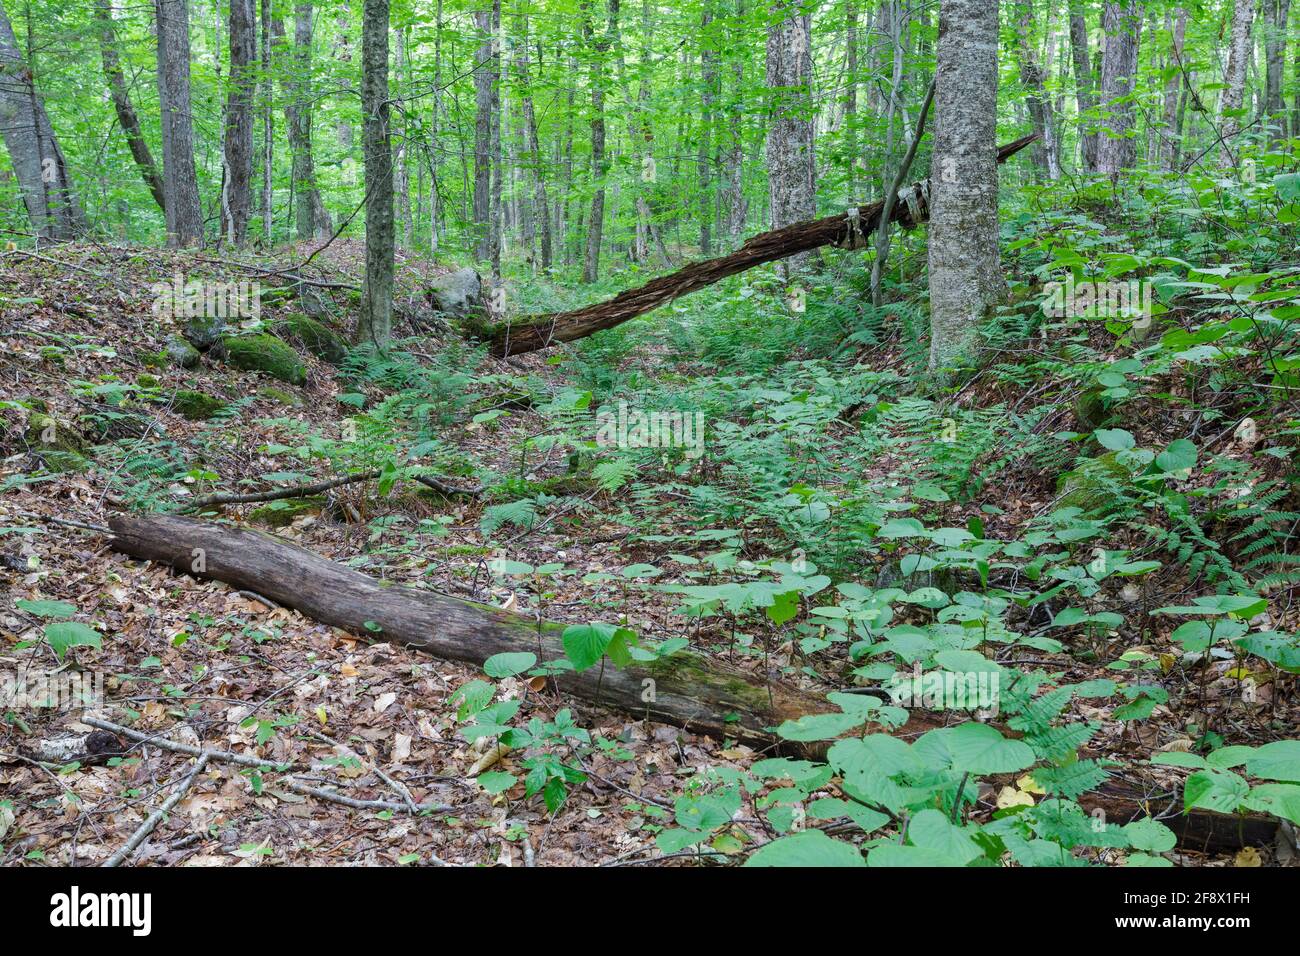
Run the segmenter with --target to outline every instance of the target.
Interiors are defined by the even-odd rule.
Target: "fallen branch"
[[[259,492],[241,493],[221,493],[197,499],[187,503],[187,510],[194,510],[222,505],[264,502],[317,495],[338,487],[379,479],[382,473],[378,468],[369,471],[310,484]],[[417,475],[408,478],[448,496],[476,496],[483,491],[483,486],[462,487],[449,484],[436,477]]]
[[[575,340],[615,326],[721,280],[754,267],[826,246],[848,249],[866,248],[880,222],[882,211],[889,205],[889,221],[910,229],[928,218],[930,187],[928,178],[901,189],[889,204],[879,201],[820,219],[801,222],[751,237],[736,251],[726,256],[693,262],[679,270],[622,293],[608,300],[567,312],[526,318],[493,326],[481,333],[495,356],[502,357],[537,350],[556,343]],[[998,148],[997,159],[1000,164],[1033,142],[1038,134],[1032,134]]]
[[[105,868],[114,868],[120,865],[134,850],[140,846],[163,818],[179,802],[208,764],[211,758],[210,754],[204,753],[199,755],[196,763],[192,770],[180,783],[164,803],[148,817],[121,848],[101,865]]]

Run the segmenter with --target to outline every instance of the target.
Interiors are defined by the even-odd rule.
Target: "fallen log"
[[[418,647],[444,659],[479,665],[497,653],[531,651],[543,662],[563,658],[562,625],[533,621],[489,606],[407,586],[389,585],[272,535],[196,519],[160,515],[138,516],[120,515],[110,521],[112,547],[122,553],[167,565],[176,570],[256,592],[325,624]],[[684,650],[649,664],[633,664],[623,669],[596,666],[579,673],[560,673],[555,680],[560,690],[587,701],[716,737],[737,739],[754,746],[772,747],[775,737],[765,729],[800,716],[834,709],[823,697]]]
[[[776,229],[750,238],[736,251],[726,256],[693,262],[679,270],[622,293],[608,300],[567,312],[522,318],[477,331],[498,358],[533,351],[561,342],[572,341],[615,326],[721,280],[757,266],[827,246],[849,249],[866,248],[879,226],[884,201],[853,207],[845,212]],[[889,221],[910,229],[929,218],[929,179],[911,184],[900,191],[889,212]],[[1035,133],[998,148],[997,162],[1002,163],[1038,138]]]
[[[268,533],[184,517],[119,515],[110,520],[111,546],[121,553],[167,565],[174,570],[250,590],[329,625],[421,648],[443,659],[478,665],[498,653],[532,651],[544,662],[566,656],[560,640],[563,625],[532,621],[490,606],[403,585],[389,585]],[[634,664],[622,669],[594,667],[580,673],[560,673],[556,678],[558,689],[580,699],[717,738],[735,739],[759,748],[776,748],[778,741],[771,729],[785,720],[837,710],[823,696],[689,652],[680,652],[650,664]],[[1279,821],[1260,815],[1227,815],[1198,809],[1182,815],[1177,793],[1145,791],[1115,778],[1079,800],[1086,811],[1101,809],[1108,821],[1116,824],[1156,814],[1177,834],[1182,848],[1217,853],[1274,841]],[[948,723],[946,716],[917,709],[895,734],[911,738]],[[827,743],[794,748],[802,756],[823,757]]]

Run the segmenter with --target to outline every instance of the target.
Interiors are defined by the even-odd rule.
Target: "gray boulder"
[[[485,314],[481,276],[472,268],[463,268],[452,273],[433,279],[428,290],[430,304],[433,309],[457,320],[480,317]]]
[[[198,365],[200,361],[200,352],[185,339],[179,336],[172,336],[167,341],[164,350],[170,363],[181,368],[192,368]]]

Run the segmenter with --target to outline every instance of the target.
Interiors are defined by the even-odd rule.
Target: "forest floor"
[[[68,246],[39,256],[8,254],[0,265],[0,394],[4,401],[0,482],[0,671],[60,665],[41,635],[43,622],[15,601],[66,601],[102,635],[102,648],[77,647],[73,666],[107,674],[105,719],[183,742],[251,754],[291,767],[298,779],[364,800],[427,800],[449,809],[424,815],[358,809],[312,798],[232,763],[212,763],[132,859],[147,865],[396,864],[502,865],[635,864],[692,859],[692,851],[665,854],[655,843],[688,783],[710,767],[745,772],[762,753],[597,709],[510,677],[499,683],[504,697],[527,697],[526,712],[551,717],[566,706],[603,746],[582,761],[586,776],[555,814],[517,788],[491,796],[471,775],[484,753],[458,735],[455,693],[482,673],[396,644],[368,641],[219,583],[202,582],[114,553],[103,534],[46,519],[103,527],[113,512],[132,507],[179,507],[199,493],[326,477],[329,471],[288,471],[281,450],[311,435],[339,437],[359,388],[374,402],[382,390],[343,379],[335,368],[305,351],[306,381],[295,386],[205,356],[193,370],[158,366],[156,359],[176,325],[153,314],[154,286],[178,272],[212,281],[281,280],[183,253]],[[311,550],[390,581],[410,583],[565,623],[590,621],[592,607],[654,639],[687,635],[695,646],[722,647],[722,623],[684,619],[672,594],[635,586],[620,570],[648,562],[670,569],[657,583],[667,583],[712,549],[674,536],[672,510],[690,497],[688,483],[718,477],[690,474],[649,501],[585,484],[568,487],[570,464],[559,450],[537,454],[516,479],[571,495],[578,506],[509,537],[509,559],[569,569],[539,596],[488,572],[501,540],[483,531],[484,508],[501,499],[448,499],[399,487],[381,498],[372,484],[350,485],[298,513],[255,505],[227,507],[224,517],[261,523]],[[13,813],[0,862],[94,865],[113,855],[191,766],[189,757],[145,744],[105,764],[49,765],[31,757],[35,742],[88,732],[78,712],[40,711],[0,724],[0,803]],[[1266,683],[1255,711],[1230,708],[1239,691],[1226,663],[1195,683],[1165,669],[1173,695],[1140,724],[1113,719],[1108,708],[1075,701],[1074,714],[1102,723],[1091,752],[1124,762],[1160,750],[1189,750],[1188,713],[1214,711],[1218,732],[1240,744],[1293,735],[1300,707]],[[554,393],[569,386],[565,369],[540,353],[480,366],[472,385],[476,410],[510,407],[507,417],[463,416],[442,435],[457,459],[499,476],[517,471],[520,443],[551,425],[533,402],[512,403],[508,382],[526,375]],[[979,519],[989,537],[1018,535],[1058,497],[1053,478],[1022,462],[997,474],[976,502],[936,502],[934,517],[957,528]],[[421,266],[403,265],[398,301],[402,335],[422,334],[430,355],[453,345],[423,304]],[[1103,635],[1097,655],[1017,648],[1015,654],[1073,682],[1111,674]],[[747,667],[832,690],[808,674],[797,639],[774,646],[769,658],[717,650]],[[31,431],[37,414],[76,431],[86,462],[60,471]],[[776,837],[754,796],[714,847],[738,850]],[[312,262],[316,277],[357,285],[361,247],[338,242]],[[1198,593],[1173,573],[1143,578],[1133,615]],[[178,388],[237,403],[234,416],[194,421],[175,407]],[[1131,427],[1142,445],[1185,435],[1191,419],[1175,422],[1163,407]],[[1273,596],[1273,625],[1279,630],[1300,628],[1300,607],[1289,592]],[[857,479],[886,481],[908,462],[886,448]],[[1127,652],[1169,655],[1168,627],[1126,642]],[[977,404],[1022,399],[976,381],[960,400]],[[1292,849],[1281,840],[1235,863],[1289,863]],[[1144,788],[1177,783],[1181,770],[1147,766],[1135,778]],[[659,359],[653,347],[626,359],[623,366],[653,377]],[[1175,861],[1216,865],[1235,861],[1183,848]],[[664,531],[659,537],[629,523],[628,514],[653,515]],[[1067,395],[1044,429],[1064,429],[1073,413]],[[861,357],[883,372],[898,356],[879,348]],[[992,812],[1002,795],[985,786],[975,810]],[[886,573],[884,555],[858,575],[871,584]],[[264,310],[264,323],[300,308],[289,300]],[[495,769],[514,769],[516,754],[506,753]]]

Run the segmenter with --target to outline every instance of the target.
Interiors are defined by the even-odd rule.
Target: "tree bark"
[[[770,217],[773,228],[777,230],[816,215],[814,119],[812,96],[811,14],[798,12],[791,0],[775,0],[766,45],[766,83],[773,100],[766,145],[769,176]],[[786,265],[787,270],[798,270],[807,265],[808,255],[794,256]]]
[[[1034,153],[1036,163],[1051,182],[1060,178],[1061,171],[1055,124],[1051,101],[1045,90],[1044,72],[1039,64],[1034,48],[1033,2],[1019,2],[1017,6],[1017,21],[1016,25],[1018,45],[1017,55],[1021,81],[1027,93],[1027,105],[1034,127],[1040,138]]]
[[[1006,295],[1006,283],[1000,264],[998,210],[998,171],[996,133],[998,6],[979,0],[944,0],[941,7],[936,66],[936,119],[929,238],[929,291],[931,318],[930,371],[936,374],[967,359],[974,347],[977,326]]]
[[[121,67],[113,21],[111,0],[96,0],[95,11],[103,70],[119,123],[126,137],[129,148],[145,183],[159,208],[165,211],[165,186],[150,151],[138,117],[131,102],[125,77]]]
[[[825,246],[854,249],[866,248],[878,223],[885,203],[878,201],[852,210],[766,232],[748,239],[737,251],[723,257],[698,261],[602,302],[565,313],[530,317],[485,329],[469,330],[487,340],[494,355],[503,356],[523,353],[574,340],[611,328],[692,292],[759,265],[801,255]],[[891,210],[890,221],[909,229],[928,218],[931,185],[927,179],[905,188]],[[1035,140],[1036,133],[1002,146],[994,157],[1000,164]]]
[[[311,3],[299,3],[295,5],[294,35],[289,76],[284,82],[287,99],[285,113],[292,164],[292,180],[295,193],[295,217],[297,237],[302,240],[328,236],[333,230],[330,217],[321,198],[316,182],[312,144],[312,116],[310,80],[313,30],[313,8]],[[273,23],[277,38],[283,38],[284,28],[278,17]]]
[[[274,536],[195,519],[166,516],[119,516],[111,519],[112,548],[128,555],[164,564],[178,571],[248,589],[329,625],[418,647],[444,659],[479,665],[496,653],[534,652],[541,663],[565,657],[559,625],[534,621],[487,606],[407,586],[390,586]],[[689,652],[680,652],[651,665],[634,664],[623,669],[595,666],[580,673],[560,673],[555,679],[560,690],[589,701],[720,738],[731,738],[762,746],[775,742],[765,728],[799,716],[831,710],[825,698]],[[367,8],[382,5],[380,0],[367,0]]]
[[[482,262],[491,258],[491,185],[492,179],[491,122],[494,79],[491,71],[496,40],[492,31],[491,9],[488,7],[474,12],[473,16],[476,30],[480,33],[480,43],[475,54],[473,74],[476,110],[474,156],[473,219],[476,234],[475,257]]]
[[[365,169],[366,249],[366,282],[361,314],[358,324],[358,342],[386,350],[391,338],[394,272],[394,235],[393,176],[389,121],[390,115],[388,73],[389,0],[364,0],[362,30],[362,76],[363,144]]]
[[[226,108],[224,156],[225,166],[221,213],[222,235],[232,246],[241,247],[246,244],[248,224],[252,209],[252,162],[253,140],[252,105],[255,83],[255,17],[254,0],[229,0],[230,87]]]
[[[1283,83],[1287,34],[1291,0],[1264,0],[1264,7],[1267,23],[1267,31],[1265,39],[1266,77],[1265,111],[1275,126],[1271,136],[1274,142],[1285,138],[1287,129],[1286,107],[1283,97]]]
[[[1242,108],[1248,67],[1253,54],[1252,29],[1256,0],[1235,0],[1232,20],[1228,62],[1225,75],[1220,114],[1220,133],[1222,141],[1221,161],[1225,165],[1235,165],[1237,153],[1232,140],[1241,129],[1241,119],[1237,112]]]
[[[263,99],[262,108],[262,157],[261,210],[263,241],[269,246],[273,239],[273,195],[274,105],[271,42],[272,31],[271,0],[260,0],[260,13],[261,43],[260,56],[262,72],[261,95]]]
[[[1105,47],[1102,58],[1102,83],[1101,104],[1103,123],[1098,142],[1098,172],[1114,176],[1132,167],[1136,160],[1136,144],[1132,136],[1134,109],[1132,98],[1138,59],[1140,23],[1140,12],[1136,0],[1121,3],[1109,0],[1104,5],[1102,27],[1105,34]]]
[[[1076,91],[1076,101],[1079,118],[1078,136],[1080,141],[1081,161],[1086,171],[1093,172],[1097,170],[1097,134],[1093,128],[1094,122],[1086,116],[1096,108],[1096,79],[1093,69],[1089,50],[1087,25],[1082,0],[1070,0],[1070,14],[1069,18],[1071,49]]]
[[[158,81],[162,128],[166,219],[169,246],[187,248],[201,245],[203,240],[203,217],[198,188],[193,145],[193,127],[191,111],[189,22],[187,0],[155,0],[158,52]]]
[[[516,63],[521,92],[521,107],[525,150],[530,165],[534,197],[534,211],[536,215],[536,230],[540,235],[540,267],[547,271],[552,265],[552,240],[549,204],[534,107],[529,78],[530,62],[528,50],[528,22],[525,16],[522,27],[523,38]]]
[[[1174,70],[1165,82],[1163,113],[1163,133],[1162,164],[1165,169],[1172,170],[1176,167],[1181,147],[1181,132],[1178,113],[1180,95],[1184,82],[1184,51],[1187,16],[1186,8],[1179,6],[1174,15],[1171,33],[1170,68]]]
[[[618,11],[618,0],[607,0],[610,29],[604,38],[596,38],[591,17],[590,0],[582,0],[583,34],[589,49],[590,62],[591,114],[590,124],[591,138],[591,168],[594,185],[588,221],[586,248],[583,263],[583,282],[595,282],[598,277],[604,221],[606,162],[605,96],[603,58],[608,49]]]
[[[0,131],[17,178],[34,235],[45,239],[68,240],[85,231],[86,222],[70,182],[66,163],[29,66],[24,60],[6,12],[0,4]]]
[[[697,170],[700,241],[700,254],[707,257],[713,255],[713,203],[712,198],[714,109],[718,79],[718,52],[713,48],[712,27],[714,16],[711,0],[705,0],[700,25],[700,62],[701,108],[699,133],[697,141]]]

